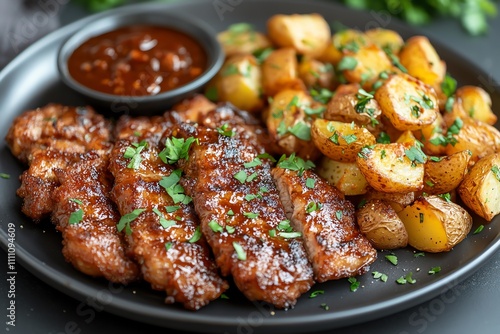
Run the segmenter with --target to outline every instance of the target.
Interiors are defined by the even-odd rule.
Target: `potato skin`
[[[347,196],[351,196],[365,194],[369,187],[367,181],[355,162],[341,162],[332,160],[325,156],[321,160],[317,168],[316,172],[329,183],[334,186]]]
[[[422,163],[413,164],[406,155],[407,145],[398,143],[392,143],[390,144],[377,144],[363,150],[357,157],[356,161],[361,171],[364,175],[371,187],[378,191],[392,193],[396,192],[401,193],[417,191],[423,187],[423,182],[424,168]]]
[[[376,249],[381,250],[396,249],[406,247],[408,243],[408,235],[403,223],[392,207],[388,204],[381,200],[374,199],[369,201],[361,208],[356,212],[357,221],[361,232],[363,233]]]
[[[416,199],[414,203],[397,214],[404,224],[408,235],[408,244],[418,250],[435,253],[440,252],[449,251],[456,245],[464,239],[470,231],[472,226],[472,218],[468,212],[460,206],[452,202],[448,202],[437,196],[434,195],[426,197],[420,197]]]
[[[280,14],[272,16],[267,23],[268,35],[275,45],[282,47],[290,47],[296,50],[300,54],[316,57],[324,53],[329,44],[331,36],[331,32],[328,24],[321,15],[313,13],[314,14],[302,14],[284,15]]]
[[[458,188],[458,192],[463,202],[474,212],[488,221],[491,221],[500,211],[500,182],[495,172],[500,166],[500,153],[495,153],[487,156],[481,159],[473,166],[468,174],[466,174],[462,182]]]
[[[423,191],[429,194],[443,194],[448,193],[457,188],[462,181],[467,171],[471,155],[470,151],[461,151],[449,156],[441,157],[441,160],[437,161],[428,160],[424,166],[424,186]]]
[[[389,77],[375,93],[375,98],[379,103],[383,113],[391,122],[395,128],[402,131],[409,130],[413,131],[421,128],[424,126],[432,124],[435,120],[439,111],[438,102],[434,90],[417,79],[406,74],[400,73]],[[416,101],[416,100],[428,99],[430,107]]]

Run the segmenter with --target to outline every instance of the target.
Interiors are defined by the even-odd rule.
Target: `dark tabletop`
[[[500,328],[500,253],[497,252],[477,271],[463,281],[445,291],[435,298],[414,307],[396,313],[391,316],[349,327],[332,330],[327,333],[394,333],[398,334],[409,333],[498,333]],[[17,333],[122,333],[120,334],[173,332],[175,331],[151,326],[126,319],[86,305],[84,301],[75,300],[44,283],[18,265],[16,280],[16,327],[6,326],[7,316],[6,305],[8,289],[6,270],[1,269],[3,277],[0,282],[0,293],[2,322],[0,332]],[[422,33],[452,49],[483,69],[489,76],[478,78],[486,88],[500,92],[500,86],[493,81],[500,82],[500,16],[491,22],[489,35],[481,37],[473,37],[466,34],[456,21],[442,19],[420,29]],[[83,9],[70,3],[66,7],[58,9],[56,13],[62,25],[88,14]],[[7,268],[7,253],[0,251],[0,268]],[[327,332],[315,333],[312,327],[310,333],[325,334]],[[68,1],[59,0],[53,2],[64,3]],[[3,3],[10,0],[0,0],[3,9]],[[497,1],[497,8],[500,13],[500,5]],[[189,330],[188,323],[185,330]]]

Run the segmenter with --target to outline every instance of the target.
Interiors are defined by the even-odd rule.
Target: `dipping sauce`
[[[192,37],[182,32],[167,27],[142,25],[124,27],[89,39],[76,49],[68,59],[68,67],[70,75],[78,82],[94,90],[109,94],[125,96],[141,96],[154,95],[180,87],[192,81],[203,73],[207,65],[207,56],[201,45]]]

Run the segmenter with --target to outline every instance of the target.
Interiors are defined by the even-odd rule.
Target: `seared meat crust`
[[[102,276],[113,282],[126,284],[139,278],[138,265],[125,254],[122,237],[117,231],[116,226],[120,217],[109,197],[112,184],[111,176],[107,170],[107,160],[103,159],[93,152],[82,157],[81,161],[72,164],[70,168],[62,169],[53,169],[61,185],[53,192],[55,206],[52,216],[52,220],[63,236],[63,253],[67,261],[71,263],[79,270],[86,274],[98,277]],[[76,215],[80,209],[82,213],[82,220],[70,223],[71,215]]]
[[[173,135],[177,138],[195,136],[200,142],[192,147],[188,160],[183,163],[185,177],[182,182],[187,193],[193,197],[196,211],[201,221],[202,230],[215,255],[217,264],[223,275],[232,275],[235,283],[248,299],[266,301],[280,308],[288,308],[294,305],[298,297],[313,285],[312,270],[309,264],[301,241],[296,239],[287,239],[277,236],[271,236],[271,230],[275,230],[281,221],[286,219],[285,212],[270,175],[270,164],[264,160],[257,166],[245,168],[244,164],[254,161],[259,153],[255,145],[250,145],[238,138],[219,135],[218,130],[202,127],[196,128],[187,124],[183,124],[173,130]],[[246,180],[233,176],[244,171]],[[238,253],[235,244],[240,246],[245,254]]]
[[[306,169],[300,177],[299,172],[276,167],[271,172],[275,182],[280,192],[281,199],[287,209],[287,215],[291,222],[294,229],[302,233],[308,257],[313,266],[316,282],[323,282],[328,280],[344,278],[365,273],[376,259],[377,253],[370,243],[360,232],[355,222],[355,216],[354,205],[345,199],[343,194],[311,171]],[[310,188],[305,185],[308,178],[314,180],[314,187]]]
[[[14,156],[25,163],[30,163],[35,150],[50,148],[65,152],[83,153],[94,150],[102,154],[109,153],[111,136],[111,123],[101,115],[96,113],[91,107],[72,107],[55,104],[50,104],[42,108],[26,111],[15,119],[6,137],[7,142]]]
[[[229,286],[219,275],[204,238],[194,241],[193,236],[199,232],[199,223],[191,204],[175,203],[169,194],[159,183],[163,178],[171,176],[174,170],[171,166],[164,163],[158,156],[160,149],[150,142],[141,152],[141,163],[138,169],[126,168],[130,160],[123,157],[127,147],[132,147],[132,141],[122,139],[117,142],[111,156],[110,170],[115,176],[115,182],[111,196],[118,206],[121,215],[125,215],[137,209],[145,210],[130,223],[131,233],[126,238],[130,252],[141,265],[142,274],[154,289],[167,291],[167,302],[179,302],[189,309],[196,310],[220,296]],[[134,119],[134,124],[145,122],[138,128],[146,129],[147,124],[152,129],[158,128],[145,120]],[[171,226],[163,227],[160,220],[160,215],[163,220]],[[153,138],[143,132],[142,138]],[[126,137],[124,131],[118,137]]]

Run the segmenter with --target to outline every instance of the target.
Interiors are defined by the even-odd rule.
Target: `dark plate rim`
[[[315,330],[338,327],[368,321],[382,316],[386,316],[411,307],[435,297],[443,292],[443,288],[451,288],[474,273],[478,269],[500,249],[500,234],[499,232],[484,250],[475,257],[436,281],[404,295],[353,309],[330,313],[282,318],[267,317],[259,328],[277,329],[288,329],[294,332],[311,329],[311,324],[315,325]],[[137,303],[117,295],[115,301],[106,306],[105,310],[120,316],[127,316],[135,320],[170,328],[186,329],[185,324],[190,322],[194,327],[189,329],[205,332],[219,331],[223,328],[234,328],[239,325],[236,319],[222,316],[215,318],[209,315],[173,309],[162,309],[149,305],[143,305],[137,310]],[[33,274],[53,287],[79,300],[84,300],[89,296],[94,296],[103,288],[88,284],[58,271],[42,262],[21,246],[16,243],[16,255],[20,263]],[[59,40],[63,42],[70,34],[91,21],[106,16],[110,12],[103,12],[81,19],[49,34],[30,46],[9,63],[0,73],[0,83],[11,72],[34,54],[46,44]],[[172,3],[153,3],[128,5],[111,11],[113,12],[132,11],[136,8],[155,8],[182,7],[180,2]],[[471,63],[468,59],[437,42],[429,38],[439,49],[454,55],[455,61],[469,64],[474,67],[477,75],[488,75]],[[0,229],[0,246],[7,252],[8,238],[5,229]],[[416,34],[417,30],[397,22],[390,25],[398,29]],[[333,9],[342,7],[337,4],[323,1],[317,2]],[[255,0],[251,2],[263,5],[270,1],[260,0]],[[280,0],[272,0],[276,3],[281,3],[290,5],[290,1]],[[207,2],[203,0],[191,0],[189,4]],[[296,0],[292,2],[305,4],[310,2],[306,0]],[[171,315],[167,320],[166,314]],[[172,322],[164,321],[176,319]],[[209,325],[218,327],[205,327]]]

